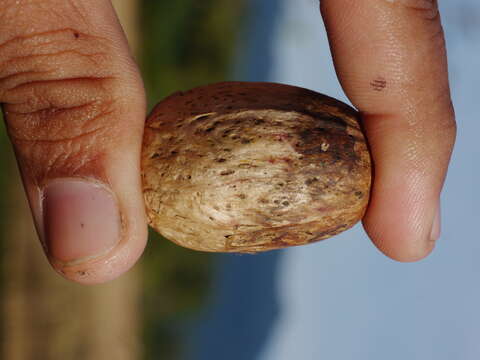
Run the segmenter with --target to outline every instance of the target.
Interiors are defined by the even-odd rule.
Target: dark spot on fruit
[[[359,191],[355,192],[355,194],[359,199],[363,198],[364,194],[362,193],[364,192]]]
[[[248,144],[252,142],[252,140],[250,139],[243,138],[241,141],[242,144]]]
[[[340,225],[326,231],[322,231],[318,232],[315,233],[313,238],[308,240],[310,241],[308,242],[315,242],[322,239],[322,238],[329,237],[335,235],[344,230],[348,227],[345,223]]]
[[[318,131],[313,131],[306,129],[298,131],[298,135],[301,140],[296,148],[296,150],[299,154],[320,157],[323,162],[334,164],[339,161],[346,164],[355,164],[358,160],[358,156],[355,150],[355,144],[356,140],[348,136],[347,130],[348,126],[345,121],[338,117],[324,114],[322,118],[324,126],[315,129],[324,129],[320,136]],[[325,151],[325,144],[328,144],[328,152]]]
[[[159,157],[160,155],[157,153],[155,153],[151,155],[150,158],[150,159],[154,159]]]
[[[288,201],[284,201],[283,203],[282,201],[282,205],[287,206],[291,205],[290,204]]]
[[[196,118],[195,121],[202,121],[207,119],[212,115],[203,115],[201,116]]]
[[[238,197],[243,200],[246,199],[246,195],[244,194],[239,194]]]
[[[80,223],[81,228],[84,228],[85,226],[85,224],[84,223]]]
[[[224,131],[222,135],[222,137],[224,137],[228,136],[229,133],[231,133],[232,129],[228,129]]]
[[[238,167],[241,169],[245,169],[256,168],[257,166],[251,163],[243,163],[238,165]]]
[[[319,181],[320,180],[316,177],[308,179],[305,182],[306,185],[308,186],[314,183]]]
[[[76,39],[78,39],[80,36],[81,35],[77,32],[74,32],[73,34]]]
[[[221,172],[220,175],[223,176],[227,176],[235,173],[235,171],[233,170],[225,170]]]
[[[223,163],[227,161],[226,159],[222,158],[215,160],[219,163]]]

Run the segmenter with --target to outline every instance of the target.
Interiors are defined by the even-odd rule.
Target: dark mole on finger
[[[387,82],[385,78],[381,77],[379,77],[371,82],[370,84],[374,91],[382,92],[387,86]]]

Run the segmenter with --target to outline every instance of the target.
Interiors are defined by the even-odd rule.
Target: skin
[[[140,175],[140,156],[145,114],[145,97],[141,77],[129,51],[126,40],[109,0],[0,0],[0,100],[38,232],[53,267],[68,279],[86,284],[101,283],[115,278],[130,268],[139,258],[145,246],[147,231]],[[444,39],[436,0],[322,0],[320,7],[326,26],[339,79],[349,99],[362,114],[366,134],[371,147],[375,171],[371,201],[363,222],[368,235],[382,252],[393,259],[406,262],[420,260],[431,252],[439,235],[439,199],[455,139],[456,128],[449,90]],[[85,180],[108,192],[118,205],[121,229],[119,243],[98,255],[86,257],[84,248],[80,259],[71,258],[69,233],[52,226],[45,227],[43,198],[46,188],[59,179]],[[64,245],[48,251],[49,237],[60,238],[55,231],[62,233]],[[64,209],[56,203],[49,204],[50,209]],[[55,221],[71,222],[66,216]],[[37,112],[42,106],[50,111]],[[47,60],[41,51],[48,51]]]

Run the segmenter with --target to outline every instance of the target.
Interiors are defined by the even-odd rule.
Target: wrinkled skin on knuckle
[[[438,0],[383,0],[392,3],[397,3],[401,6],[413,16],[417,16],[425,20],[438,20],[439,14]]]
[[[6,119],[8,132],[15,147],[19,160],[32,177],[37,180],[52,176],[75,175],[91,171],[92,166],[97,167],[110,140],[114,137],[110,125],[119,115],[118,95],[114,91],[118,88],[119,76],[113,70],[107,44],[102,40],[69,28],[14,38],[0,44],[0,101]]]
[[[51,81],[71,78],[104,78],[116,76],[111,65],[113,61],[108,40],[84,33],[72,28],[62,28],[60,29],[9,38],[0,43],[0,94],[2,102],[15,101],[15,91],[11,90],[21,89],[23,85],[34,82]]]
[[[78,107],[65,109],[51,108],[32,113],[22,114],[8,114],[9,131],[10,137],[16,149],[17,158],[30,173],[29,175],[41,182],[43,179],[67,176],[80,176],[98,172],[101,167],[103,155],[109,147],[110,143],[116,136],[111,136],[114,130],[107,125],[113,122],[118,113],[114,107],[114,103],[105,102],[87,104]]]

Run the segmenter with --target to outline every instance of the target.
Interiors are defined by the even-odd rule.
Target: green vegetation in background
[[[228,80],[244,9],[243,0],[193,0],[159,1],[143,0],[142,31],[143,35],[141,68],[147,91],[150,107],[163,98],[174,92],[214,82]],[[199,253],[179,247],[151,232],[149,245],[142,261],[144,273],[144,294],[143,298],[144,322],[145,359],[158,359],[167,360],[180,359],[182,353],[184,325],[200,308],[209,288],[211,256],[205,253]]]
[[[227,79],[230,73],[232,60],[235,52],[236,43],[245,7],[243,0],[201,0],[154,1],[143,0],[143,19],[142,70],[144,77],[150,105],[154,105],[159,100],[176,91]]]

